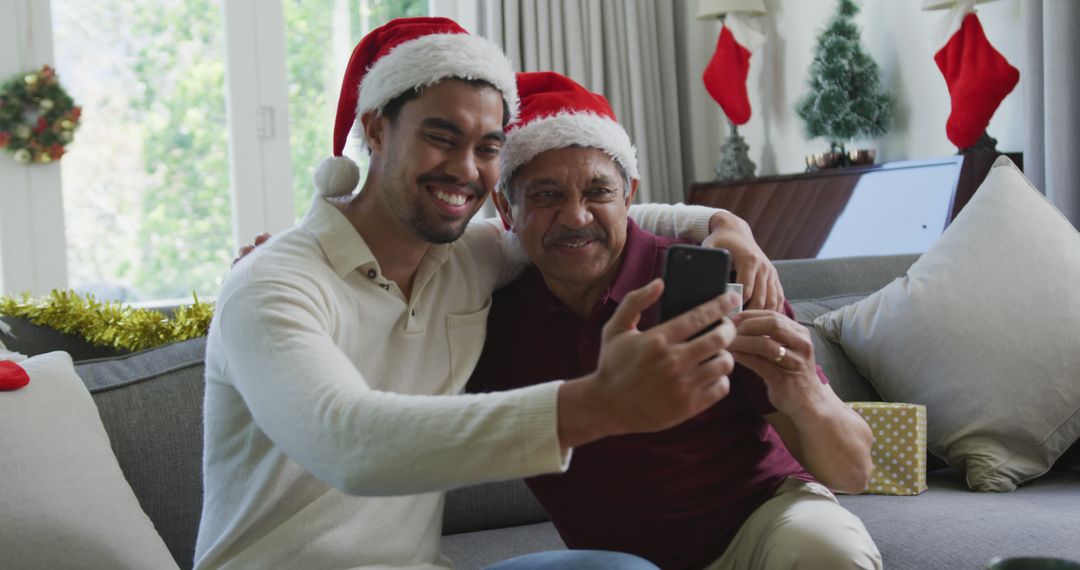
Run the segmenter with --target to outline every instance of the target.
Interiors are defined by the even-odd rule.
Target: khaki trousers
[[[822,485],[789,478],[772,498],[759,507],[742,526],[721,558],[709,566],[707,570],[796,570],[834,570],[851,569],[882,570],[881,555],[862,522],[854,515],[838,504],[833,494]]]

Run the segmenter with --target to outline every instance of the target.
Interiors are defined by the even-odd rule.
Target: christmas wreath
[[[60,85],[54,69],[45,64],[40,71],[17,75],[0,86],[0,148],[11,152],[18,163],[49,163],[62,157],[65,151],[65,146],[73,140],[73,133],[79,124],[81,109]]]

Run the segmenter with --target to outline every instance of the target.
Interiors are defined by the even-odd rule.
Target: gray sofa
[[[7,317],[15,336],[3,339],[10,349],[30,354],[67,349],[77,361],[76,370],[91,390],[123,471],[143,507],[182,569],[191,566],[202,497],[200,473],[204,338],[126,355],[87,346],[81,340]],[[868,495],[840,497],[841,503],[861,517],[882,551],[887,569],[982,568],[994,556],[1019,555],[1056,556],[1080,560],[1080,467],[1076,444],[1050,473],[1010,494],[986,494],[967,491],[961,474],[932,458],[927,479],[929,490],[915,497]],[[444,551],[462,568],[475,568],[522,553],[564,547],[546,515],[519,480],[458,489],[448,494],[444,523]],[[803,323],[809,325],[815,316],[857,300],[902,274],[915,256],[891,256],[777,263],[786,291]],[[854,370],[840,348],[814,333],[817,356],[840,396],[847,401],[880,400],[872,386]]]

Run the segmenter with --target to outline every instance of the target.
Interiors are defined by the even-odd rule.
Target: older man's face
[[[569,286],[586,286],[600,279],[612,279],[617,272],[625,241],[628,209],[633,194],[613,159],[602,151],[594,148],[571,147],[542,152],[520,168],[511,182],[509,213],[512,227],[532,261],[548,280],[558,280]]]

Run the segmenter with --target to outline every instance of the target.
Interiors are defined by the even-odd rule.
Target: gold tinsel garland
[[[79,335],[93,345],[108,346],[127,351],[136,351],[202,336],[207,333],[213,313],[213,304],[199,301],[195,295],[193,304],[176,308],[171,317],[160,311],[149,309],[136,309],[117,302],[99,302],[90,295],[83,296],[73,291],[54,290],[46,297],[32,300],[27,294],[18,299],[7,296],[0,297],[0,316],[20,317],[38,325],[48,326],[63,333]]]

